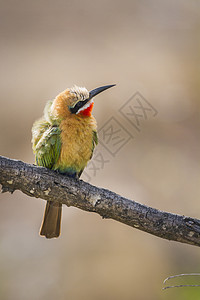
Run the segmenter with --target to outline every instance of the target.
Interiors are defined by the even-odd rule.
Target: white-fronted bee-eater
[[[84,169],[91,158],[96,144],[98,143],[97,132],[97,126],[95,118],[92,116],[93,102],[95,96],[109,88],[113,87],[115,85],[107,85],[95,89],[89,92],[86,88],[74,86],[62,92],[53,100],[48,101],[45,107],[43,117],[33,124],[32,133],[32,139],[33,151],[35,155],[35,161],[38,166],[42,166],[54,170],[56,170],[60,173],[79,178]],[[47,201],[43,222],[41,228],[40,234],[48,238],[58,237],[60,234],[60,228],[62,207],[61,203],[54,201]]]

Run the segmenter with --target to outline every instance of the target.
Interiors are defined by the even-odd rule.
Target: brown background
[[[35,162],[30,143],[32,122],[41,116],[45,103],[66,88],[73,85],[86,86],[89,90],[105,84],[117,83],[116,87],[97,97],[95,101],[94,114],[98,122],[99,128],[112,116],[118,119],[134,137],[114,158],[110,156],[110,162],[92,178],[91,183],[111,190],[142,203],[164,210],[200,218],[200,157],[199,120],[200,106],[199,99],[200,45],[199,41],[200,27],[200,6],[198,1],[177,0],[163,1],[154,0],[96,1],[52,1],[0,0],[0,7],[0,71],[1,75],[0,86],[1,101],[0,118],[0,154],[31,163]],[[44,201],[30,198],[16,191],[13,195],[5,194],[0,196],[0,298],[4,300],[61,299],[80,300],[107,299],[114,300],[145,299],[199,299],[199,289],[185,289],[162,291],[162,281],[169,275],[186,272],[200,272],[200,253],[198,248],[160,239],[111,220],[103,220],[97,215],[66,207],[63,208],[62,234],[59,239],[47,240],[38,235],[45,205]],[[139,134],[117,111],[137,90],[158,110],[158,115],[145,121]]]

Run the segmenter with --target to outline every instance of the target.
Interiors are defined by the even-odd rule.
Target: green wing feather
[[[37,165],[39,166],[43,166],[47,168],[52,169],[56,163],[60,155],[61,147],[61,143],[60,134],[61,132],[58,126],[53,125],[43,119],[40,120],[35,122],[32,129],[32,133],[33,137],[32,140],[33,146],[33,150],[35,154],[35,160]]]
[[[98,144],[98,140],[97,131],[93,131],[93,146],[96,147],[94,146]]]
[[[93,145],[91,157],[92,158],[95,146],[98,144],[98,138],[97,131],[93,131],[93,142],[92,140],[93,144]]]

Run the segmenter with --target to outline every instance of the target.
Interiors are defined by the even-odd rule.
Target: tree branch
[[[200,246],[200,220],[170,213],[161,211],[122,197],[108,190],[93,186],[81,180],[77,180],[57,173],[51,170],[22,162],[23,161],[13,160],[0,156],[0,183],[2,186],[2,192],[9,192],[13,193],[16,190],[20,190],[24,193],[32,197],[41,198],[45,200],[55,200],[68,206],[74,206],[83,210],[91,212],[96,212],[104,218],[110,218],[162,238],[189,244]]]

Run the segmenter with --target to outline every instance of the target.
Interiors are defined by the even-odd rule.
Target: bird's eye
[[[82,107],[82,104],[80,100],[75,106],[78,108]]]

